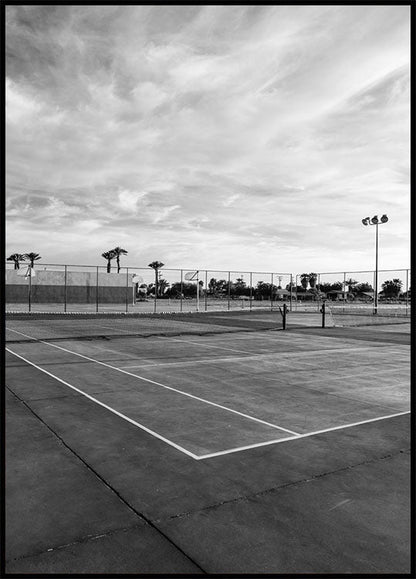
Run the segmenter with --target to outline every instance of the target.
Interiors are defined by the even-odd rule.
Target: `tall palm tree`
[[[111,250],[101,254],[103,258],[107,260],[107,273],[110,273],[111,271],[111,261],[115,256],[115,254],[113,250]]]
[[[7,261],[13,261],[14,263],[14,269],[20,269],[20,265],[18,264],[22,261],[25,261],[25,254],[13,253],[15,254],[11,254],[7,259]]]
[[[155,295],[157,298],[158,292],[158,287],[159,269],[161,269],[164,265],[164,263],[158,261],[154,261],[147,265],[156,271],[155,272]]]
[[[34,268],[34,261],[41,259],[41,256],[39,254],[31,252],[32,253],[29,253],[25,254],[25,258],[27,258],[30,262],[30,267],[33,268]]]
[[[309,280],[310,279],[309,274],[305,273],[303,273],[300,275],[300,279],[302,287],[306,290],[308,286]]]
[[[117,247],[112,250],[113,253],[116,258],[117,266],[117,271],[119,274],[120,268],[120,255],[124,254],[127,255],[128,253],[128,251],[120,247]]]

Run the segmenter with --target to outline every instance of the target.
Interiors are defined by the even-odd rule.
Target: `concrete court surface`
[[[251,337],[251,351],[242,335],[229,337],[228,345],[218,336],[191,338],[196,344],[160,340],[159,348],[149,341],[127,340],[104,344],[67,342],[68,349],[121,368],[128,367],[154,383],[163,376],[168,385],[200,389],[197,376],[215,385],[205,395],[219,397],[221,382],[234,393],[234,402],[259,413],[270,385],[281,387],[286,409],[280,415],[298,419],[287,422],[306,432],[323,422],[327,430],[344,416],[362,412],[357,422],[389,413],[394,417],[260,447],[258,440],[271,441],[261,428],[249,436],[258,446],[198,461],[57,381],[56,376],[74,381],[78,373],[96,394],[107,378],[107,385],[99,393],[109,396],[116,391],[132,405],[131,387],[123,391],[124,377],[112,383],[114,372],[92,372],[89,359],[63,357],[39,344],[14,344],[9,347],[22,358],[7,353],[7,455],[6,572],[11,573],[183,573],[409,573],[409,414],[402,413],[408,406],[408,334],[388,327],[372,329],[317,329]],[[311,405],[301,384],[313,384],[311,389],[326,411],[330,397],[343,398],[337,385],[348,369],[349,401],[300,423],[298,405]],[[176,408],[176,416],[181,418],[182,441],[198,440],[192,449],[196,452],[216,451],[214,429],[209,442],[197,438],[204,425],[189,419],[188,398]],[[219,426],[223,443],[228,424],[235,436],[244,432],[245,426],[230,419],[204,417]],[[252,364],[251,382],[264,385],[243,400],[240,383],[247,389],[249,382],[242,380]],[[159,415],[167,416],[164,402],[173,400],[147,391],[159,405]],[[380,366],[381,370],[366,388],[359,376],[361,369],[367,377]],[[296,398],[283,388],[288,380]],[[262,418],[270,418],[270,409],[264,408]],[[38,367],[25,363],[23,357],[35,362]],[[329,360],[322,373],[322,362]],[[152,415],[150,401],[146,411]]]

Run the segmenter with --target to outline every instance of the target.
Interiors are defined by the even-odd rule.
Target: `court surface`
[[[44,340],[24,332],[13,320],[7,324],[7,334],[16,340],[7,344],[7,568],[8,573],[374,573],[408,573],[410,568],[409,519],[409,409],[409,324],[356,328],[295,328],[289,331],[267,331],[193,335]]]

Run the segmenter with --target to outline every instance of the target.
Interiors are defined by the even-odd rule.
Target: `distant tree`
[[[165,264],[156,260],[147,265],[155,271],[155,295],[157,299],[158,293],[159,270],[164,266],[164,265]]]
[[[14,269],[20,269],[20,262],[26,261],[25,260],[25,254],[13,253],[15,254],[11,254],[7,259],[7,261],[13,261],[14,263]]]
[[[309,282],[309,274],[305,273],[304,273],[300,275],[300,279],[302,288],[305,290],[307,289]]]
[[[208,284],[207,291],[209,295],[218,297],[219,296],[226,294],[228,291],[228,283],[225,279],[218,280],[215,278],[211,278]]]
[[[128,253],[128,251],[118,246],[111,251],[113,252],[116,259],[117,267],[117,271],[119,274],[120,270],[120,256],[123,255],[127,255]]]
[[[311,289],[315,289],[318,276],[316,273],[310,273],[309,276],[309,284],[311,288]]]
[[[110,250],[101,254],[103,258],[107,260],[107,273],[110,273],[111,271],[111,261],[115,256],[115,254],[113,250]]]
[[[346,281],[345,283],[348,287],[348,291],[351,293],[356,293],[354,290],[358,283],[357,281],[351,278],[347,280]]]
[[[366,282],[362,282],[364,283],[359,283],[354,287],[355,293],[372,292],[373,292],[373,288],[372,285]]]
[[[31,252],[33,253],[29,253],[25,254],[25,258],[29,260],[30,262],[30,267],[33,268],[34,268],[34,261],[40,260],[41,258],[41,256],[39,254],[35,253]]]
[[[403,287],[403,282],[399,279],[395,278],[397,279],[389,280],[385,281],[382,285],[382,291],[385,297],[398,297],[401,291],[402,285]]]
[[[158,284],[158,296],[161,297],[165,294],[166,291],[170,284],[166,279],[159,277]]]

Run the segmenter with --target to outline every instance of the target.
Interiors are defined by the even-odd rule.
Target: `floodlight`
[[[375,275],[375,279],[374,302],[374,314],[378,314],[378,253],[378,225],[385,223],[389,220],[386,214],[383,214],[380,220],[377,215],[370,219],[369,217],[362,219],[362,223],[367,226],[368,225],[376,225],[376,254]]]

